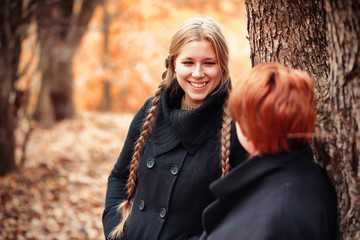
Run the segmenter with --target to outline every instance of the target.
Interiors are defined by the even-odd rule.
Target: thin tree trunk
[[[112,99],[110,94],[111,86],[111,79],[108,78],[106,73],[113,70],[113,67],[110,61],[109,42],[109,28],[110,22],[113,17],[109,15],[106,4],[106,0],[101,0],[101,4],[104,11],[104,14],[102,22],[102,32],[104,40],[103,46],[102,57],[102,67],[106,77],[103,80],[103,86],[102,96],[98,109],[101,111],[110,111],[112,107]]]
[[[33,117],[38,120],[43,126],[48,128],[53,126],[56,121],[72,117],[74,113],[73,98],[73,86],[72,63],[72,57],[75,50],[71,51],[57,40],[58,44],[51,47],[46,43],[42,44],[47,47],[42,48],[40,64],[42,71],[42,83],[39,97],[38,98],[38,103]],[[64,54],[69,54],[68,56],[64,57]]]
[[[19,30],[20,24],[22,20],[22,1],[15,1],[5,0],[1,2],[0,15],[0,94],[0,177],[15,169],[14,142],[14,125],[15,121],[12,109],[11,108],[11,93],[14,93],[14,84],[17,77],[17,71],[21,49],[21,36]]]
[[[74,0],[62,1],[37,0],[38,2],[37,18],[38,28],[38,33],[41,50],[39,67],[43,73],[42,78],[42,82],[43,86],[40,93],[37,106],[33,117],[41,124],[46,127],[51,127],[55,121],[71,118],[74,114],[73,93],[73,72],[72,65],[73,57],[80,43],[83,36],[87,30],[87,26],[100,0],[94,0],[88,1],[84,0],[80,2],[81,6],[79,12],[73,12],[74,4],[79,4],[79,2]]]
[[[9,106],[5,106],[2,103],[0,107],[0,115],[1,113],[0,121],[0,177],[14,170],[15,168],[14,144],[14,119],[11,111]],[[0,101],[3,102],[9,98],[0,97]]]

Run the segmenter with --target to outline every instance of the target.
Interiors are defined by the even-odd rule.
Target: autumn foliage
[[[0,178],[0,239],[103,239],[101,216],[104,205],[107,178],[120,151],[134,112],[138,110],[147,98],[153,95],[162,74],[171,36],[185,19],[198,15],[211,16],[221,24],[230,49],[230,70],[232,79],[236,82],[250,67],[249,44],[246,38],[247,33],[245,7],[243,1],[232,0],[216,1],[182,1],[106,0],[96,10],[73,60],[75,118],[58,122],[52,129],[44,129],[32,121],[27,121],[20,118],[15,133],[17,143],[15,153],[18,166],[20,158],[25,157],[25,162],[19,170]],[[25,90],[29,97],[27,113],[31,116],[35,109],[40,89],[42,76],[38,67],[40,47],[36,40],[36,24],[30,26],[23,42],[19,70],[20,80],[16,82],[16,89]],[[26,152],[22,148],[28,136]],[[104,110],[108,113],[97,113]],[[74,11],[79,11],[75,5]]]
[[[234,81],[250,68],[249,45],[246,35],[247,34],[245,8],[243,1],[155,1],[107,0],[105,5],[99,5],[88,27],[87,34],[83,37],[82,42],[73,60],[74,78],[74,100],[76,109],[93,111],[100,110],[119,112],[135,112],[148,97],[152,96],[161,78],[171,36],[185,19],[199,15],[211,16],[221,24],[230,49],[230,65],[231,75]],[[31,103],[36,105],[36,97],[38,93],[41,75],[36,69],[38,61],[38,50],[35,44],[34,28],[24,43],[20,72],[26,66],[30,68],[18,84],[19,88],[30,88],[32,94]]]

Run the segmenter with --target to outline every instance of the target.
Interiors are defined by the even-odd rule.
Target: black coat
[[[221,176],[220,151],[221,153],[220,134],[222,115],[222,107],[226,93],[222,92],[209,96],[199,108],[191,111],[180,110],[180,104],[183,93],[181,89],[175,96],[170,97],[168,88],[163,94],[160,101],[154,125],[152,134],[141,156],[133,209],[129,221],[122,239],[142,240],[161,239],[198,239],[203,231],[201,220],[202,210],[215,199],[208,187],[210,183]],[[103,224],[106,237],[110,232],[120,221],[120,216],[115,209],[121,201],[127,198],[125,187],[129,175],[128,167],[133,151],[134,142],[138,137],[152,99],[149,99],[136,115],[131,124],[122,152],[109,177],[105,208],[103,215]],[[237,140],[234,126],[231,132],[232,149],[231,149],[230,162],[233,166],[238,164],[231,159],[235,159],[239,162],[245,159],[246,153]]]
[[[300,147],[292,152],[278,155],[271,155],[250,159],[234,169],[225,177],[216,181],[211,185],[211,189],[218,199],[205,209],[203,215],[203,220],[205,232],[200,239],[204,240],[232,240],[236,239],[255,240],[290,240],[316,240],[335,239],[336,231],[336,219],[337,203],[335,191],[324,170],[314,163],[311,149],[307,147]]]

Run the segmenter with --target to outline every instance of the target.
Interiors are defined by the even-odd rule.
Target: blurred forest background
[[[3,0],[1,6],[2,20],[9,14],[12,22],[9,26],[15,29],[12,44],[2,46],[18,63],[13,89],[1,81],[1,91],[10,93],[12,112],[17,116],[7,123],[7,128],[14,127],[15,165],[8,167],[15,170],[0,178],[0,239],[103,239],[101,216],[104,205],[107,178],[120,151],[133,115],[153,93],[160,80],[171,37],[182,22],[188,18],[199,15],[211,16],[221,24],[230,49],[230,71],[234,82],[250,69],[250,51],[247,36],[245,1],[235,0],[192,0],[186,1],[148,0],[95,0],[85,1],[31,0],[17,1]],[[5,167],[1,166],[1,175],[8,172]],[[16,52],[13,47],[18,43],[22,43]],[[2,72],[11,71],[3,65]],[[15,54],[20,51],[18,60]]]
[[[123,112],[133,112],[138,110],[147,98],[151,96],[160,81],[171,37],[183,21],[190,17],[201,15],[211,16],[220,23],[229,45],[231,57],[230,68],[232,77],[236,79],[246,70],[250,69],[249,43],[247,38],[245,3],[239,0],[213,1],[196,0],[182,1],[156,1],[106,0],[97,6],[73,57],[74,100],[75,108],[79,110]],[[40,51],[56,52],[58,59],[67,53],[55,42],[48,44],[44,50],[37,40],[39,31],[43,32],[49,38],[48,34],[60,27],[46,24],[39,30],[35,24],[30,28],[26,39],[23,44],[19,71],[23,71],[26,66],[26,73],[17,84],[19,89],[30,89],[32,96],[29,110],[34,112],[43,72],[39,69]],[[75,2],[73,11],[78,11],[80,1]],[[85,31],[77,26],[68,26],[78,31]]]
[[[152,95],[160,80],[171,36],[185,19],[198,15],[211,16],[221,24],[230,49],[230,73],[235,84],[253,66],[265,61],[276,61],[286,66],[306,70],[313,78],[316,102],[317,122],[312,142],[315,160],[326,169],[337,191],[339,235],[336,239],[360,239],[360,81],[360,2],[356,0],[289,1],[285,0],[260,1],[256,0],[190,1],[126,0],[0,0],[0,239],[103,239],[101,217],[104,204],[107,178],[120,151],[133,115],[146,99]]]

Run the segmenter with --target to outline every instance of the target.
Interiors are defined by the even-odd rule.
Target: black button
[[[173,165],[172,167],[171,165],[171,174],[176,175],[177,175],[178,171],[179,171],[179,167],[177,165]]]
[[[159,214],[161,218],[165,218],[167,212],[165,208],[161,208]]]
[[[140,208],[138,209],[142,211],[143,209],[144,211],[145,205],[145,201],[141,200],[138,207]]]
[[[155,163],[154,159],[151,158],[147,160],[147,166],[149,169],[153,168],[153,167]]]

